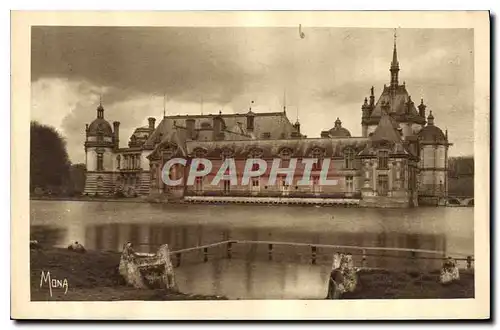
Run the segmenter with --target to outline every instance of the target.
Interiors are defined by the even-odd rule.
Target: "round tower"
[[[113,171],[113,149],[115,146],[115,142],[118,138],[115,134],[109,122],[104,119],[104,109],[101,102],[97,108],[97,117],[88,125],[86,125],[86,139],[84,144],[86,156],[86,166],[87,172],[94,172]]]

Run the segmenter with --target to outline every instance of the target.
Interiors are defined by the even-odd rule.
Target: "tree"
[[[70,164],[66,148],[66,143],[63,137],[52,127],[41,124],[35,121],[31,121],[31,133],[30,146],[30,191],[33,192],[36,187],[46,190],[55,190],[59,191],[63,188],[63,184],[68,181]]]
[[[69,172],[69,180],[68,185],[67,192],[72,195],[79,195],[83,193],[85,185],[86,175],[86,167],[84,163],[75,164],[71,165]]]

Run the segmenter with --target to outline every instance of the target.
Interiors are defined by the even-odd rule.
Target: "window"
[[[195,191],[197,192],[201,192],[203,189],[203,178],[201,177],[196,177],[195,182]]]
[[[116,158],[117,162],[117,169],[120,169],[121,165],[121,157],[119,154]]]
[[[319,176],[313,176],[312,179],[312,189],[313,193],[317,193],[321,192],[321,186],[319,184]]]
[[[323,154],[322,150],[318,149],[314,149],[312,155],[313,158],[318,160],[313,164],[312,169],[314,171],[320,171],[321,169],[322,160]]]
[[[378,183],[377,188],[379,197],[380,196],[387,196],[388,190],[388,176],[386,175],[379,175],[378,178]]]
[[[346,169],[352,169],[354,165],[354,150],[350,149],[346,149],[344,152],[344,165]]]
[[[354,191],[354,187],[353,176],[347,176],[346,179],[346,188],[347,192],[352,192]]]
[[[103,169],[103,155],[102,153],[98,153],[97,156],[97,169],[98,171],[102,171]]]
[[[388,157],[389,159],[388,151],[384,151],[386,150],[382,151],[379,151],[378,156],[378,168],[381,169],[387,169],[388,167]]]
[[[224,193],[226,194],[230,192],[230,182],[231,181],[227,180],[222,181],[224,182]]]
[[[255,188],[259,188],[260,184],[260,182],[259,178],[252,178],[252,187]]]

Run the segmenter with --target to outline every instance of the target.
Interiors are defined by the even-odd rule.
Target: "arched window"
[[[353,169],[354,167],[354,150],[349,148],[348,147],[345,151],[344,149],[344,167],[347,169]]]

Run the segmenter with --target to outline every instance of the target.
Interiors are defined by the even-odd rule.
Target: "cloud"
[[[302,27],[307,38],[301,39],[296,28],[281,28],[97,27],[32,27],[32,118],[58,128],[67,138],[70,157],[73,161],[83,161],[84,126],[95,118],[99,97],[102,96],[106,119],[121,121],[121,142],[124,147],[134,128],[145,125],[147,116],[160,118],[163,111],[163,93],[168,96],[167,110],[169,114],[201,113],[203,100],[203,113],[248,111],[251,100],[255,101],[253,109],[258,112],[282,110],[285,90],[289,118],[294,121],[298,111],[302,129],[308,136],[317,137],[323,129],[330,129],[338,116],[353,135],[360,135],[361,105],[371,86],[375,87],[376,98],[380,93],[384,83],[389,83],[389,65],[392,58],[393,33],[391,29],[335,28]],[[429,108],[434,111],[437,125],[449,128],[450,137],[455,146],[450,153],[472,153],[473,130],[468,123],[473,122],[473,32],[465,29],[406,29],[398,31],[398,53],[400,65],[400,82],[405,81],[414,100],[424,97]],[[456,121],[457,113],[462,120]]]

